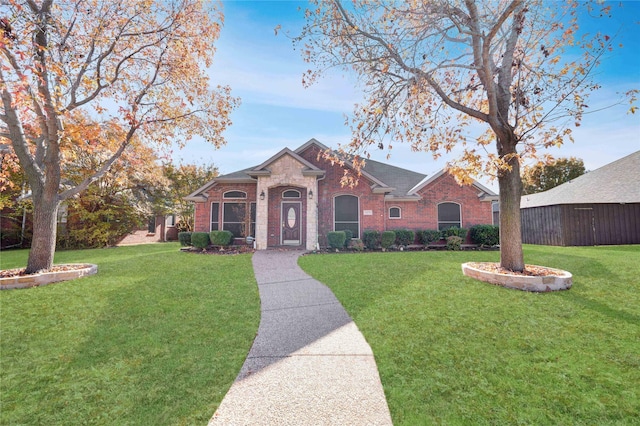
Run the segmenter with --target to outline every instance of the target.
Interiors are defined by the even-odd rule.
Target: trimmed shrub
[[[468,229],[455,227],[450,227],[450,228],[442,230],[441,233],[442,238],[446,239],[450,236],[455,236],[459,237],[463,240],[466,238],[467,230]]]
[[[471,240],[476,244],[483,246],[495,246],[499,244],[499,226],[491,225],[475,225],[471,227],[469,231]]]
[[[184,247],[192,245],[191,240],[192,232],[188,232],[186,231],[184,232],[179,232],[178,235],[178,239],[180,243],[180,245]]]
[[[395,243],[400,246],[407,246],[413,243],[415,239],[415,235],[414,231],[405,229],[399,229],[395,230],[396,238]]]
[[[353,233],[351,230],[347,229],[346,229],[342,232],[345,232],[345,243],[344,247],[347,248],[349,244],[353,237]]]
[[[462,241],[463,241],[461,237],[453,235],[446,237],[447,242],[446,245],[448,250],[456,251],[460,251],[461,249]]]
[[[208,246],[210,241],[209,238],[209,233],[205,232],[193,232],[191,235],[191,242],[193,246],[197,248],[204,249]]]
[[[363,238],[362,240],[365,247],[370,250],[374,250],[378,248],[380,244],[380,232],[373,230],[367,230],[363,232]]]
[[[348,244],[349,248],[355,251],[359,252],[363,251],[365,246],[364,245],[363,241],[360,239],[352,239]]]
[[[396,238],[396,233],[393,231],[383,231],[381,235],[381,241],[380,243],[383,249],[387,249],[391,247],[395,242]]]
[[[423,230],[417,232],[418,236],[418,239],[420,243],[426,246],[433,242],[437,241],[441,239],[441,232],[437,230]]]
[[[216,231],[211,231],[209,235],[210,235],[210,240],[212,245],[221,246],[228,246],[233,240],[233,235],[230,231],[224,230],[220,230]]]
[[[339,249],[345,247],[346,233],[343,231],[333,231],[327,233],[327,239],[329,247],[333,249]]]

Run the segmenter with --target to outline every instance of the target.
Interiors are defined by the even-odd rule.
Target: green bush
[[[337,249],[344,248],[345,246],[346,235],[345,231],[333,231],[327,233],[327,238],[329,247],[333,249]]]
[[[447,250],[460,251],[461,249],[462,241],[463,241],[461,237],[453,235],[446,237],[447,243],[446,242]]]
[[[192,245],[191,240],[192,232],[179,232],[178,235],[178,239],[180,243],[180,245],[184,247]]]
[[[352,239],[348,245],[352,250],[359,252],[363,251],[365,246],[364,245],[363,240],[355,238],[357,239]]]
[[[221,246],[226,246],[230,245],[233,240],[233,236],[232,232],[225,230],[220,230],[216,231],[211,231],[209,235],[210,239],[212,245]]]
[[[353,237],[353,233],[351,230],[347,229],[346,229],[342,232],[345,232],[345,243],[344,247],[347,248],[349,244]]]
[[[499,226],[491,225],[476,225],[471,227],[469,231],[471,240],[476,244],[483,246],[495,246],[499,244]]]
[[[415,237],[415,232],[411,230],[403,229],[394,230],[396,237],[395,243],[400,246],[406,246],[414,243]]]
[[[468,229],[455,227],[450,227],[450,228],[442,230],[441,233],[441,238],[446,239],[450,236],[455,236],[459,237],[463,240],[466,238],[467,230]]]
[[[396,233],[393,231],[383,231],[381,235],[381,244],[382,248],[386,250],[387,249],[391,247],[395,242],[396,238]]]
[[[441,239],[441,232],[437,230],[423,230],[417,232],[418,239],[420,243],[426,246],[432,243]]]
[[[208,246],[210,242],[209,237],[209,233],[205,232],[193,232],[191,236],[191,241],[193,246],[197,248],[204,249]]]
[[[366,248],[370,250],[374,250],[378,248],[380,244],[380,232],[373,230],[367,230],[363,232],[363,243]]]

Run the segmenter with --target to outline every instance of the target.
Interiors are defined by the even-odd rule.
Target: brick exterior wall
[[[324,177],[318,180],[313,199],[308,199],[308,188],[312,188],[307,180],[296,172],[299,168],[291,157],[274,161],[274,176],[266,178],[260,177],[262,183],[243,183],[239,184],[217,183],[207,191],[208,201],[195,203],[195,230],[205,232],[210,231],[211,203],[216,202],[220,203],[219,219],[222,223],[222,213],[223,193],[232,190],[247,192],[247,202],[258,202],[258,223],[262,217],[268,217],[268,227],[262,228],[266,234],[256,236],[259,241],[266,241],[267,247],[278,247],[281,243],[281,211],[282,193],[290,188],[301,192],[301,197],[301,246],[309,248],[315,246],[315,241],[305,241],[309,238],[315,239],[315,230],[307,227],[315,227],[313,211],[307,209],[317,206],[318,212],[317,227],[318,243],[324,248],[327,244],[326,237],[327,233],[334,230],[334,198],[339,195],[353,195],[359,199],[359,207],[360,235],[354,237],[361,237],[364,230],[387,230],[400,229],[421,230],[438,228],[438,204],[445,202],[458,203],[461,207],[461,219],[463,227],[468,228],[477,224],[492,224],[492,206],[490,201],[481,201],[478,197],[480,190],[472,185],[466,186],[458,185],[453,177],[447,174],[441,175],[419,191],[421,199],[417,201],[385,201],[385,195],[374,193],[372,189],[373,183],[363,176],[355,187],[342,187],[340,181],[344,173],[343,167],[318,157],[320,150],[316,145],[310,145],[300,156],[326,172]],[[390,207],[400,207],[402,216],[397,219],[388,218]],[[262,203],[257,198],[258,187],[266,188],[267,202]],[[283,185],[277,185],[277,179],[287,180]],[[266,204],[265,211],[260,208]]]
[[[215,202],[219,203],[219,221],[223,220],[222,204],[225,200],[223,194],[229,191],[241,191],[247,193],[246,203],[256,202],[256,184],[248,183],[230,183],[228,184],[216,184],[207,191],[208,200],[204,202],[199,202],[195,203],[195,213],[194,230],[197,232],[210,232],[211,224],[211,205]],[[237,199],[229,199],[230,202],[241,201]]]

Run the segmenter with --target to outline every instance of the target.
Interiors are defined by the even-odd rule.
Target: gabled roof
[[[498,201],[498,194],[494,193],[493,191],[474,180],[472,186],[479,190],[478,196],[481,200],[485,200]],[[417,194],[420,190],[428,185],[434,181],[441,176],[447,173],[445,169],[443,169],[438,172],[432,176],[424,179],[417,184],[409,190],[408,194]]]
[[[599,168],[570,181],[544,192],[521,196],[521,208],[537,207],[541,206],[567,204],[631,203],[640,203],[640,150]]]
[[[400,201],[419,200],[418,191],[444,174],[444,170],[429,178],[426,175],[373,160],[366,160],[360,174],[372,183],[372,188],[375,193],[384,193],[386,199],[392,199]],[[323,151],[330,149],[313,138],[293,151],[287,148],[283,149],[260,165],[217,177],[185,198],[191,201],[202,201],[206,199],[204,193],[216,183],[251,183],[256,182],[256,177],[270,175],[269,165],[286,155],[290,156],[305,166],[302,174],[316,176],[324,176],[324,171],[303,158],[301,154],[308,149],[314,146]],[[479,191],[479,199],[497,199],[497,195],[474,180],[474,185]],[[349,159],[345,159],[345,165],[353,169],[353,164]]]
[[[285,148],[260,165],[244,172],[251,177],[270,175],[272,173],[268,168],[270,165],[286,155],[290,156],[306,167],[302,172],[303,175],[308,176],[322,176],[325,172],[302,157],[288,148]]]

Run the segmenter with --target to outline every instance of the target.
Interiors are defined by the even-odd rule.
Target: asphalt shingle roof
[[[366,160],[363,170],[386,184],[390,187],[396,188],[389,194],[395,196],[406,196],[411,189],[425,178],[426,178],[426,175],[376,161],[372,160]]]
[[[599,168],[570,181],[544,192],[521,196],[521,208],[537,207],[541,206],[565,204],[591,204],[614,203],[640,203],[640,150]]]

